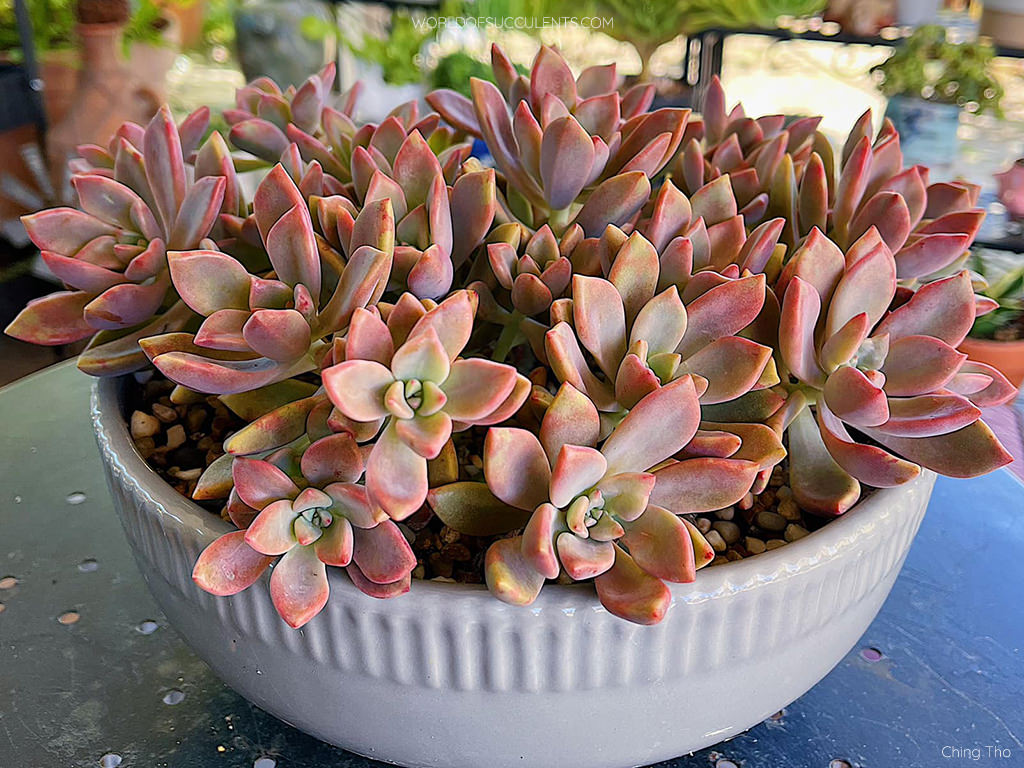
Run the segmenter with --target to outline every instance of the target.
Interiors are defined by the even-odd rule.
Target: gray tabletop
[[[0,756],[1,768],[251,768],[367,768],[380,765],[314,740],[249,704],[219,681],[167,623],[144,587],[110,503],[87,415],[89,380],[65,363],[0,390]],[[937,482],[930,509],[890,598],[857,647],[826,679],[780,715],[717,747],[661,764],[658,768],[781,768],[889,768],[1024,765],[1024,618],[1020,598],[1024,580],[1024,487],[1003,470],[982,480]],[[722,691],[722,696],[741,696],[743,691]]]

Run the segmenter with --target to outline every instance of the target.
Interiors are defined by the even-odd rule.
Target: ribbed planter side
[[[231,598],[215,598],[196,588],[190,570],[201,549],[230,526],[179,496],[145,465],[133,448],[121,411],[119,381],[102,381],[94,388],[93,419],[114,502],[140,567],[156,599],[185,639],[229,685],[263,708],[321,738],[360,753],[410,766],[521,766],[611,768],[645,764],[697,749],[746,729],[801,695],[842,659],[877,613],[897,574],[924,513],[935,478],[930,472],[903,488],[876,492],[843,517],[804,539],[750,559],[702,571],[694,584],[673,586],[673,603],[662,623],[652,628],[633,625],[607,614],[587,587],[547,587],[533,607],[515,608],[496,601],[481,587],[415,581],[411,593],[385,602],[364,596],[339,572],[331,573],[331,598],[324,612],[297,632],[276,616],[264,583]]]

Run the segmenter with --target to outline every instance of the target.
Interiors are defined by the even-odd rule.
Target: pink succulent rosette
[[[750,117],[713,82],[701,118],[680,109],[653,110],[651,85],[621,90],[614,65],[574,71],[556,50],[543,45],[526,77],[494,46],[492,83],[473,79],[471,99],[443,90],[428,95],[429,113],[410,101],[376,124],[355,120],[356,89],[332,95],[333,66],[286,90],[263,77],[239,90],[227,138],[207,130],[210,112],[201,109],[176,125],[165,108],[145,127],[126,123],[106,148],[86,146],[71,164],[79,204],[26,216],[27,230],[67,289],[31,303],[6,330],[21,339],[55,345],[93,336],[78,365],[93,375],[118,375],[151,365],[176,384],[170,399],[178,406],[213,397],[245,422],[201,476],[192,495],[236,526],[203,550],[192,575],[200,588],[223,596],[253,585],[271,566],[270,595],[280,615],[294,628],[312,620],[328,604],[330,568],[343,568],[357,588],[374,597],[394,598],[411,589],[416,531],[443,525],[488,547],[481,576],[498,599],[529,605],[548,582],[591,582],[606,610],[633,622],[656,623],[671,606],[670,582],[689,582],[716,554],[686,516],[751,505],[784,459],[795,499],[808,512],[831,517],[848,511],[868,488],[905,484],[926,468],[952,476],[982,475],[1012,459],[981,418],[983,408],[1007,402],[1016,392],[999,372],[956,351],[977,316],[994,309],[961,268],[983,217],[976,184],[930,183],[926,167],[904,167],[898,134],[887,121],[874,136],[869,112],[860,118],[838,153],[818,129],[820,118]],[[470,136],[487,142],[495,168],[470,157]],[[263,173],[250,201],[237,180],[242,171]]]

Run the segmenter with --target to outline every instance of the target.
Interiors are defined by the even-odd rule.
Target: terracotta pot
[[[873,492],[843,516],[796,542],[751,558],[700,571],[694,584],[671,584],[673,602],[660,625],[640,626],[615,617],[601,606],[591,586],[547,586],[531,607],[515,607],[498,601],[479,585],[416,581],[407,595],[379,601],[358,591],[341,570],[330,569],[330,598],[324,610],[299,631],[290,629],[274,611],[266,584],[268,576],[236,596],[221,599],[200,591],[190,576],[201,549],[232,527],[174,491],[136,453],[125,422],[123,381],[107,379],[93,385],[92,417],[113,501],[147,585],[173,626],[226,683],[261,708],[323,740],[387,763],[426,768],[618,768],[649,764],[708,746],[750,728],[805,693],[845,656],[873,620],[895,581],[927,506],[936,475],[926,470],[908,485]]]
[[[79,51],[72,49],[60,50],[48,51],[42,54],[40,62],[40,76],[44,84],[43,97],[48,126],[56,126],[66,114],[74,98],[79,66]]]
[[[75,147],[80,144],[91,143],[105,146],[123,122],[130,120],[145,124],[161,104],[159,94],[126,65],[121,54],[123,23],[79,25],[77,29],[82,65],[78,72],[73,100],[63,119],[49,131],[47,148],[50,171],[58,187],[61,183],[67,159],[75,154]]]
[[[968,337],[959,346],[960,351],[966,354],[973,360],[993,366],[1002,372],[1015,386],[1020,387],[1024,381],[1024,340],[1012,341],[999,341],[984,339],[977,339]]]

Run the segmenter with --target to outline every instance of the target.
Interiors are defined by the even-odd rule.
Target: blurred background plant
[[[996,53],[991,44],[984,42],[951,42],[944,26],[928,25],[917,29],[885,62],[872,68],[878,78],[880,91],[888,97],[911,96],[938,103],[956,105],[980,114],[988,112],[1002,117],[1000,102],[1005,91],[990,71]]]
[[[980,292],[998,303],[997,309],[976,319],[970,333],[973,338],[1013,341],[1024,337],[1024,265],[1010,254],[980,250],[973,253],[967,265],[984,279],[988,286]]]

